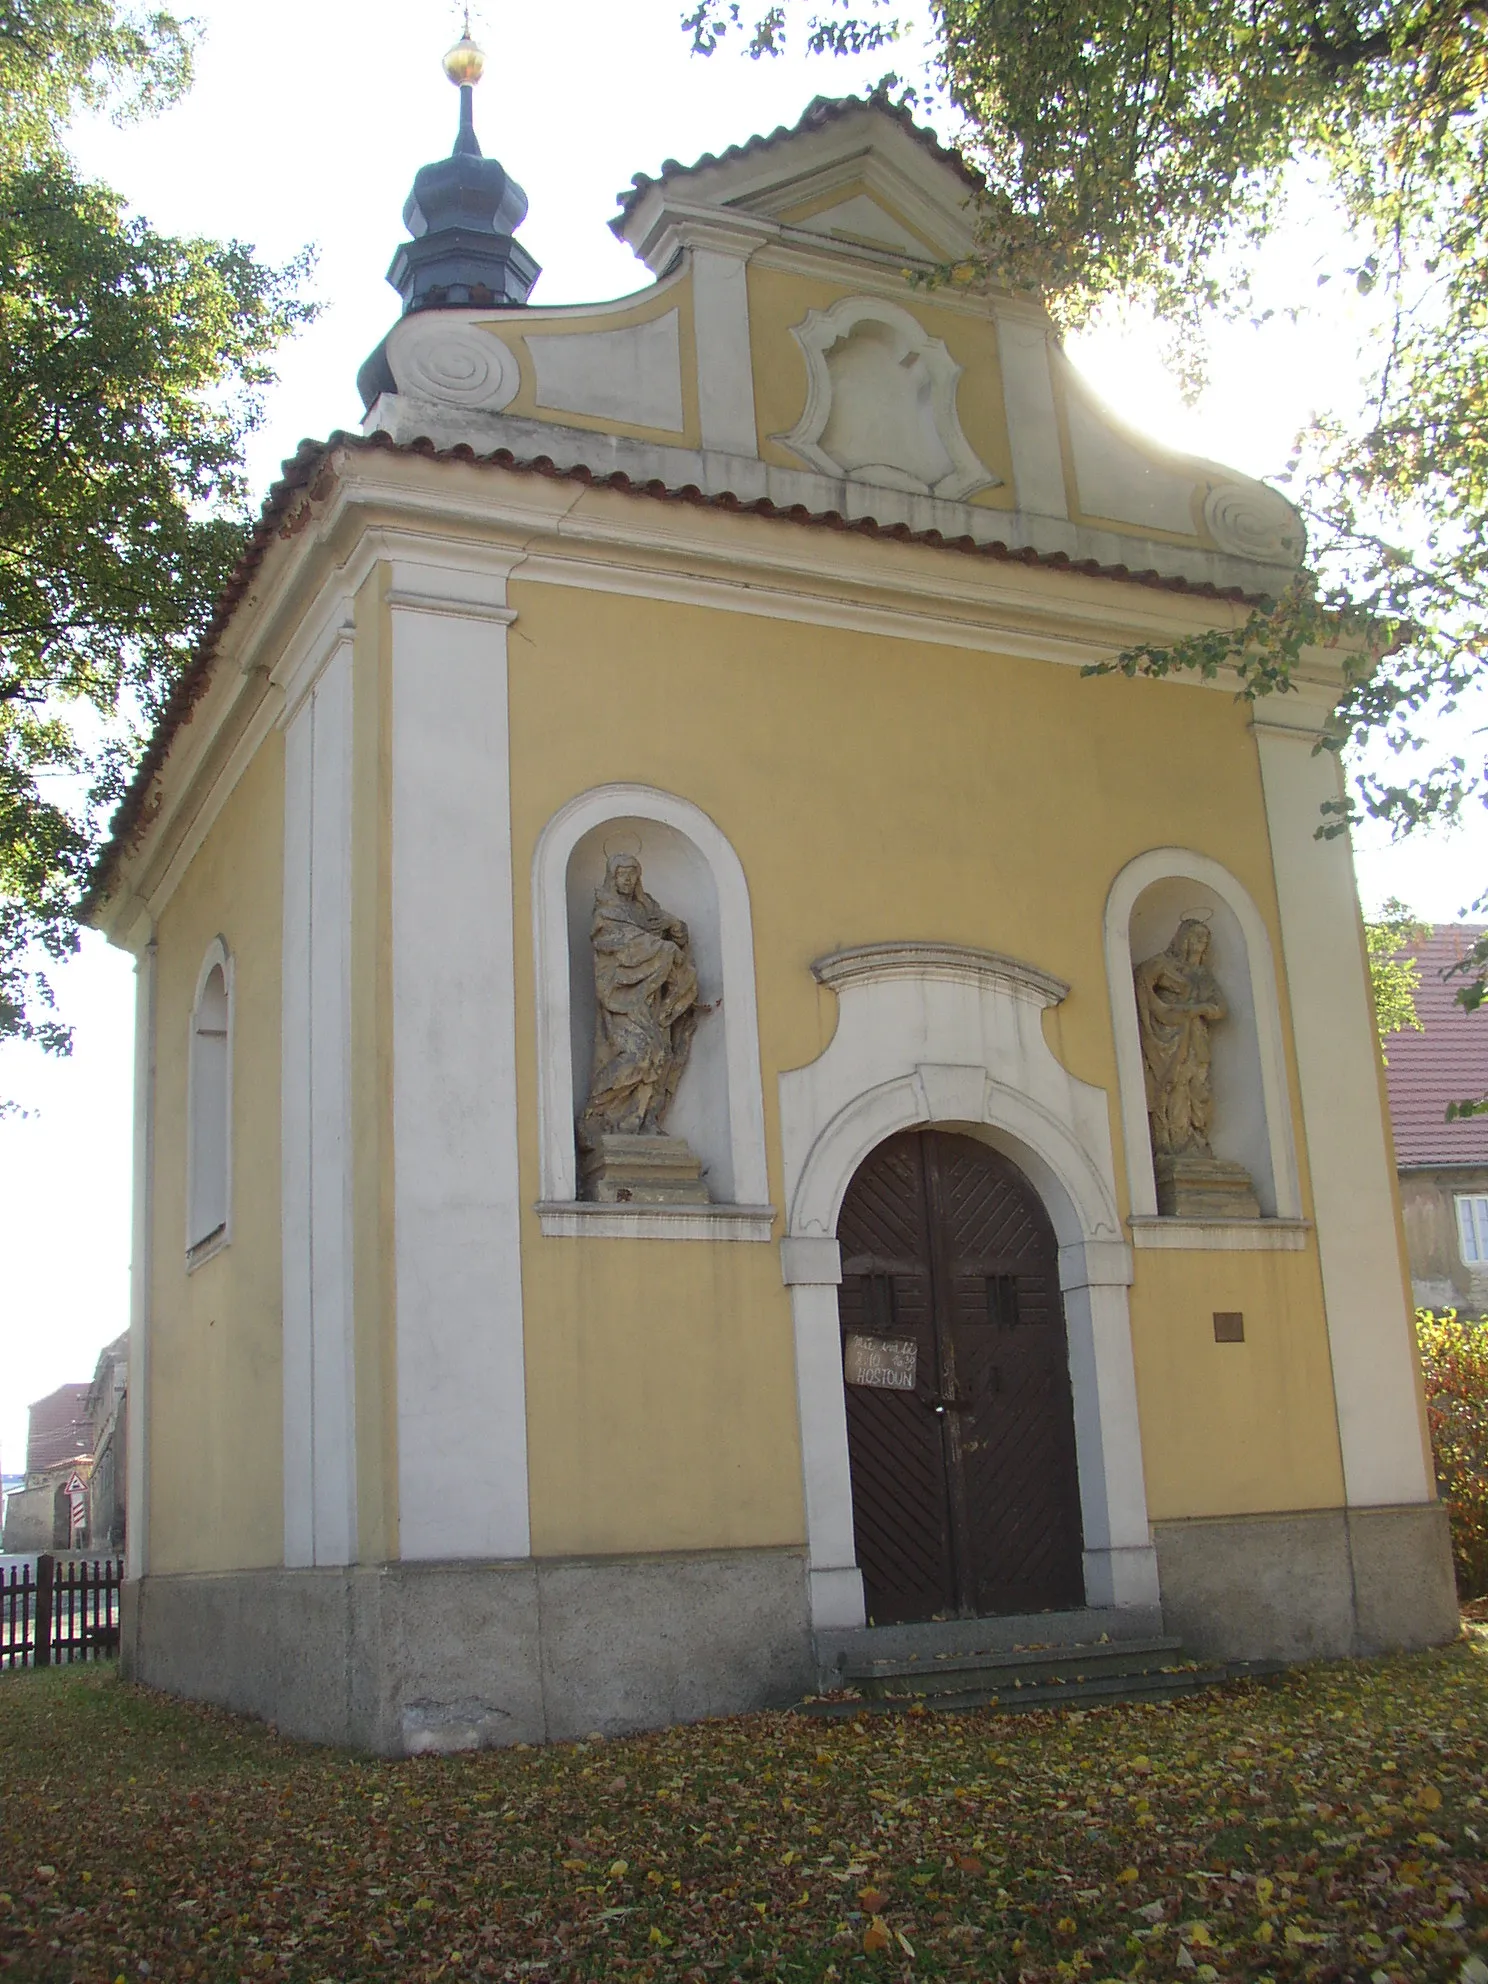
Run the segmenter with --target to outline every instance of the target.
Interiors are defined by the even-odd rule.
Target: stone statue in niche
[[[1209,962],[1213,939],[1207,923],[1201,915],[1184,916],[1167,948],[1135,968],[1134,979],[1159,1211],[1166,1216],[1218,1219],[1257,1218],[1260,1210],[1249,1174],[1237,1163],[1214,1156],[1211,1143],[1214,1108],[1211,1072],[1211,1030],[1229,1019],[1229,1007]]]
[[[699,1160],[684,1139],[665,1135],[664,1123],[687,1063],[698,1021],[713,1009],[701,1001],[688,928],[645,891],[638,856],[625,851],[608,857],[605,878],[596,892],[591,931],[596,1008],[593,1066],[588,1098],[577,1128],[581,1181],[586,1198],[604,1203],[705,1204],[710,1200]]]

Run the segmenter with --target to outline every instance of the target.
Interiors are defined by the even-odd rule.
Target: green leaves
[[[0,1034],[63,1050],[69,1036],[53,1019],[45,966],[77,946],[72,911],[107,809],[118,794],[128,760],[201,634],[243,544],[248,507],[241,455],[276,344],[312,312],[299,298],[309,260],[274,270],[242,243],[163,237],[106,188],[80,179],[62,151],[58,121],[80,104],[108,101],[130,114],[176,95],[189,78],[190,33],[168,13],[136,16],[104,0],[0,0],[0,366],[8,385],[0,405]]]
[[[1488,1324],[1447,1311],[1438,1315],[1424,1310],[1416,1313],[1416,1334],[1421,1360],[1433,1454],[1440,1491],[1448,1509],[1459,1590],[1468,1597],[1488,1593]]]
[[[1377,1031],[1383,1061],[1388,1062],[1387,1043],[1390,1034],[1405,1029],[1425,1031],[1414,1002],[1420,979],[1419,961],[1408,954],[1408,947],[1429,934],[1429,926],[1417,920],[1403,903],[1393,897],[1385,902],[1378,916],[1365,922],[1365,939]]]

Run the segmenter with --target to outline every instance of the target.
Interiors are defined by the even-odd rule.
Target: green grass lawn
[[[623,1740],[390,1763],[289,1744],[261,1726],[145,1693],[99,1668],[0,1677],[0,1972],[22,1980],[328,1979],[831,1978],[1145,1978],[1488,1979],[1487,1630],[1476,1628],[1450,1650],[1395,1661],[1313,1667],[1272,1688],[1241,1688],[1177,1703],[1025,1717],[917,1715],[826,1724],[766,1714]]]

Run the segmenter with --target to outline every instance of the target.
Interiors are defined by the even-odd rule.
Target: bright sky
[[[398,299],[382,278],[402,233],[400,212],[416,168],[450,149],[458,107],[438,60],[459,29],[459,10],[441,0],[195,0],[187,9],[207,27],[194,92],[165,118],[121,131],[99,124],[76,134],[83,168],[112,183],[158,228],[246,239],[268,258],[287,259],[308,242],[320,251],[314,286],[325,313],[284,355],[251,463],[263,488],[300,438],[358,424],[357,367],[394,319]],[[641,287],[647,274],[605,225],[630,177],[794,121],[813,94],[842,94],[872,81],[887,62],[795,58],[755,64],[727,52],[701,62],[688,54],[676,0],[563,0],[563,5],[472,6],[472,26],[489,59],[476,102],[480,139],[528,191],[531,210],[521,236],[544,267],[535,302],[598,300]],[[59,1062],[13,1047],[0,1060],[0,1090],[30,1113],[0,1122],[0,1463],[8,1473],[23,1468],[27,1403],[65,1381],[90,1377],[97,1351],[128,1324],[133,964],[90,935],[81,959],[58,976],[62,1007],[78,1031],[73,1058]],[[1214,386],[1198,409],[1185,408],[1141,332],[1081,338],[1075,356],[1126,419],[1165,441],[1257,474],[1276,474],[1309,411],[1334,399],[1350,370],[1335,327],[1275,323],[1263,333],[1231,328],[1217,338]],[[1390,849],[1371,836],[1357,860],[1366,906],[1396,893],[1431,920],[1453,920],[1488,881],[1488,835],[1477,829]],[[1307,259],[1318,245],[1306,241],[1288,251]],[[910,74],[916,65],[908,51],[893,65]]]

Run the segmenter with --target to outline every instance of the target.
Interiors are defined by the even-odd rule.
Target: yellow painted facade
[[[782,1198],[774,1073],[809,1063],[831,1042],[837,999],[810,976],[811,959],[845,945],[904,938],[955,942],[1029,959],[1075,988],[1044,1022],[1056,1057],[1111,1097],[1119,1190],[1125,1179],[1101,931],[1106,893],[1124,862],[1151,846],[1183,843],[1222,861],[1274,919],[1265,822],[1246,713],[1225,695],[1177,685],[1084,680],[1071,668],[688,607],[517,583],[510,684],[521,1161],[525,1204],[538,1200],[530,867],[541,827],[574,793],[619,778],[680,792],[721,825],[743,861],[755,908],[760,1032],[772,1201]],[[522,1232],[533,1550],[546,1555],[800,1543],[803,1533],[790,1308],[773,1247],[544,1238],[530,1209]],[[162,1083],[157,1125],[155,1555],[160,1570],[277,1562],[280,1532],[279,1145],[273,1086],[250,1072],[278,1066],[283,749],[273,732],[210,832],[160,925],[160,1028],[184,1040],[201,954],[220,930],[234,958],[235,1095],[233,1244],[187,1276],[184,1262],[185,1060]],[[1336,1506],[1343,1490],[1316,1254],[1222,1255],[1139,1251],[1130,1309],[1152,1519]],[[388,957],[388,630],[382,570],[362,587],[356,653],[356,1058],[378,1077],[356,1087],[358,1523],[368,1561],[396,1554],[397,1514]],[[1215,1345],[1211,1311],[1244,1311],[1247,1343]],[[574,704],[607,711],[603,727],[564,724]],[[875,776],[886,732],[894,737],[895,777]],[[193,1396],[223,1401],[221,1422],[187,1409]]]
[[[279,1086],[283,844],[283,749],[278,733],[269,733],[227,801],[160,917],[157,938],[157,1069],[152,1254],[151,1435],[148,1446],[152,1570],[164,1573],[275,1565],[283,1556]],[[232,961],[232,1189],[229,1244],[186,1271],[187,1049],[198,976],[209,945],[220,936]]]
[[[1206,502],[1222,471],[1191,463],[1192,536],[1084,514],[1069,431],[1070,377],[1059,353],[1048,366],[1050,443],[1069,503],[1057,524],[1078,552],[1008,563],[984,545],[1017,522],[1021,467],[996,310],[963,296],[896,288],[885,262],[824,274],[825,247],[794,243],[741,263],[759,475],[806,472],[783,438],[803,416],[808,369],[792,329],[864,289],[912,313],[961,368],[954,411],[967,446],[996,480],[968,497],[984,555],[899,540],[796,522],[626,494],[544,458],[541,474],[432,459],[431,437],[341,456],[280,529],[241,617],[243,703],[260,736],[199,847],[166,889],[164,854],[137,854],[139,904],[158,892],[148,1480],[151,1573],[256,1569],[285,1560],[285,1500],[281,1108],[287,717],[326,628],[341,627],[350,653],[348,1105],[354,1562],[392,1565],[405,1553],[408,1345],[399,1309],[400,1149],[395,877],[397,616],[434,571],[449,593],[425,614],[423,662],[442,655],[428,621],[483,627],[489,669],[505,651],[519,1269],[530,1556],[547,1560],[805,1548],[808,1543],[794,1297],[781,1276],[786,1178],[778,1080],[823,1055],[838,1027],[838,997],[813,978],[812,961],[852,945],[935,943],[1021,960],[1071,987],[1041,1021],[1054,1060],[1107,1102],[1121,1246],[1131,1211],[1104,923],[1112,882],[1139,855],[1176,848],[1219,864],[1255,904],[1276,961],[1285,1097],[1300,1176],[1300,1222],[1263,1249],[1133,1246],[1128,1320],[1150,1523],[1340,1509],[1349,1499],[1317,1210],[1285,958],[1289,941],[1253,713],[1220,686],[1083,676],[1090,656],[1233,621],[1246,608],[1202,577],[1163,592],[1092,575],[1089,566],[1219,554]],[[534,856],[545,827],[576,796],[615,782],[652,787],[701,809],[739,857],[750,893],[772,1243],[544,1234]],[[697,329],[710,308],[687,261],[618,306],[461,319],[512,354],[518,384],[477,437],[494,454],[497,414],[635,444],[633,485],[647,486],[645,448],[705,449],[711,417]],[[232,1212],[229,1244],[188,1273],[185,1249],[188,1019],[203,954],[219,935],[233,958]],[[541,405],[528,338],[630,331],[679,313],[681,432]],[[207,801],[207,772],[166,765],[169,832]],[[874,190],[870,179],[838,181],[781,211],[800,223]],[[451,915],[499,917],[485,871]],[[1244,1313],[1244,1343],[1215,1342],[1215,1311]],[[510,1325],[511,1308],[453,1319],[476,1335]],[[892,221],[929,242],[921,216],[883,200]],[[672,481],[696,497],[697,452]],[[436,950],[419,964],[436,987],[446,966]],[[1157,474],[1171,458],[1133,439]],[[438,808],[439,764],[420,767]]]
[[[1177,685],[1085,680],[1069,668],[754,618],[519,584],[510,686],[524,1200],[538,1199],[529,901],[524,886],[538,833],[566,798],[614,778],[680,791],[720,824],[742,859],[752,895],[772,1200],[782,1202],[774,1073],[811,1062],[832,1039],[836,1001],[809,973],[811,960],[844,945],[919,937],[995,950],[1037,963],[1075,988],[1046,1021],[1051,1048],[1073,1074],[1107,1090],[1121,1147],[1101,923],[1110,883],[1128,860],[1152,846],[1184,844],[1224,862],[1272,920],[1274,892],[1259,779],[1245,712],[1228,695]],[[535,1549],[556,1553],[707,1545],[726,1507],[729,1541],[799,1540],[799,1457],[781,1446],[795,1425],[789,1301],[769,1249],[543,1238],[529,1213],[523,1253]],[[1310,1252],[1269,1256],[1139,1253],[1131,1304],[1149,1496],[1154,1517],[1336,1506],[1342,1482],[1317,1258]],[[1217,1307],[1246,1312],[1247,1343],[1216,1346],[1210,1317]],[[599,728],[564,723],[574,704],[607,712]]]

